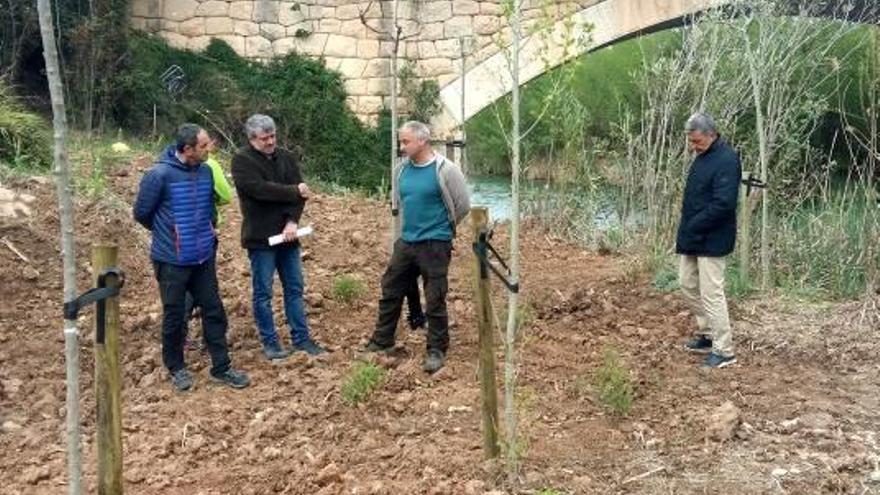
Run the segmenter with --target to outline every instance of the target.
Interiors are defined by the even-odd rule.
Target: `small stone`
[[[266,447],[263,451],[263,455],[265,458],[270,460],[279,458],[281,455],[281,450],[275,447]]]
[[[334,463],[330,463],[319,472],[316,481],[319,485],[324,486],[333,483],[338,483],[342,481],[340,468]]]
[[[869,479],[872,483],[876,483],[880,484],[880,470],[875,470],[869,475]]]
[[[771,476],[775,478],[780,478],[788,474],[788,470],[781,468],[776,468],[771,472]]]
[[[14,432],[22,430],[22,426],[12,421],[5,421],[2,425],[2,430],[5,432]]]
[[[796,430],[800,423],[800,418],[796,418],[791,420],[786,420],[781,423],[782,428],[786,433],[790,433]]]
[[[710,415],[707,426],[707,436],[711,439],[723,442],[731,439],[739,426],[741,421],[741,412],[732,402],[728,401],[720,406]]]
[[[464,486],[465,495],[483,495],[485,488],[485,483],[480,480],[471,480],[466,482]]]
[[[365,242],[365,238],[364,234],[358,231],[354,231],[350,236],[350,239],[353,246],[357,247],[362,246]]]
[[[830,414],[826,412],[817,412],[815,413],[807,413],[801,418],[801,422],[805,428],[813,430],[829,430],[834,423],[834,417]]]
[[[324,296],[319,293],[309,294],[309,302],[312,307],[317,308],[322,308],[324,304]]]
[[[26,265],[22,269],[22,275],[26,280],[31,281],[35,281],[40,277],[40,273],[35,268]]]
[[[51,476],[48,466],[36,466],[28,469],[23,473],[22,480],[27,484],[32,485],[36,485],[42,481],[48,480]]]

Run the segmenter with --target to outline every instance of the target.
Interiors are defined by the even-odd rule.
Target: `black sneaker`
[[[423,363],[422,367],[425,372],[432,374],[443,368],[445,361],[445,355],[442,351],[436,350],[429,350],[427,355]]]
[[[384,347],[376,343],[372,340],[370,340],[363,349],[367,352],[376,353],[391,353],[394,349],[394,345]]]
[[[229,367],[226,371],[219,375],[215,375],[211,374],[212,381],[224,384],[236,389],[240,389],[245,388],[250,385],[250,380],[247,374]]]
[[[317,356],[326,353],[327,351],[312,340],[308,340],[301,344],[296,344],[292,346],[293,352],[305,352],[311,356]]]
[[[731,356],[727,357],[716,354],[714,352],[709,354],[709,355],[702,365],[701,367],[705,369],[720,369],[730,365],[736,363],[736,359],[735,356]]]
[[[407,318],[410,329],[414,331],[425,328],[427,324],[427,318],[423,313],[418,315],[411,315]]]
[[[713,340],[705,336],[700,336],[686,343],[685,346],[686,350],[696,353],[705,354],[710,353],[712,349],[713,345]]]
[[[286,359],[290,355],[289,351],[281,347],[279,343],[275,342],[274,343],[263,345],[263,352],[267,359],[271,361],[280,360]]]
[[[194,381],[192,376],[187,369],[183,368],[171,373],[171,381],[173,386],[179,391],[186,391],[193,387]]]

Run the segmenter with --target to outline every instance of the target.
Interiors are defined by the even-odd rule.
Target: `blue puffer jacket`
[[[193,167],[179,162],[173,145],[163,152],[158,161],[143,177],[133,210],[134,218],[152,232],[151,260],[178,265],[197,265],[206,261],[215,254],[216,239],[212,221],[215,217],[215,207],[213,199],[213,177],[210,168],[203,164]]]

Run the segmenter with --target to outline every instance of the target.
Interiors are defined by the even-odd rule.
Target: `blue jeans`
[[[298,245],[295,247],[281,247],[277,249],[248,249],[251,266],[253,297],[253,311],[261,342],[265,345],[278,344],[278,338],[273,317],[272,302],[274,274],[277,269],[283,289],[285,315],[291,330],[291,338],[293,345],[301,345],[310,340],[309,330],[306,318],[303,295],[304,287],[300,249]]]

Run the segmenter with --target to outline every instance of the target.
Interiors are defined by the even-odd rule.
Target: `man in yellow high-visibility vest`
[[[222,218],[221,207],[230,203],[232,198],[232,188],[227,179],[224,171],[220,163],[217,158],[217,143],[216,139],[211,139],[208,151],[208,157],[204,162],[210,169],[213,175],[214,191],[214,198],[216,217],[214,220],[215,229],[219,229],[222,223]],[[195,341],[188,338],[189,320],[192,318],[194,310],[194,300],[188,291],[186,295],[185,306],[184,334],[186,337],[185,346],[189,349],[196,349],[203,350],[205,346],[203,341]],[[219,231],[217,237],[219,241]]]

